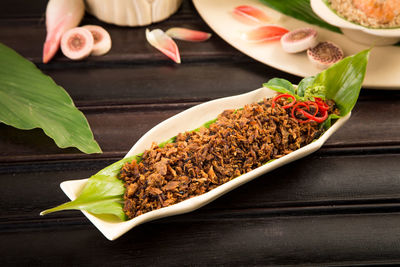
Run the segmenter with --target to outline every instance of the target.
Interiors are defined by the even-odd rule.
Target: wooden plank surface
[[[0,243],[1,263],[14,263],[14,265],[45,266],[57,264],[57,266],[118,266],[133,265],[137,266],[226,265],[232,266],[279,265],[332,266],[370,265],[379,266],[399,263],[400,257],[399,235],[400,227],[400,216],[397,212],[362,214],[347,214],[298,216],[294,215],[280,216],[267,216],[261,211],[256,214],[245,213],[227,214],[222,213],[214,214],[187,214],[142,225],[132,230],[117,241],[111,242],[105,239],[86,222],[69,219],[57,220],[52,223],[30,222],[33,227],[22,231],[3,231]]]
[[[87,14],[83,22],[103,25],[113,37],[113,48],[107,56],[90,58],[77,62],[72,62],[59,53],[49,65],[41,64],[41,52],[45,35],[44,12],[47,1],[4,0],[0,13],[0,42],[8,45],[29,59],[68,91],[78,107],[85,114],[104,153],[88,156],[75,149],[60,149],[40,130],[22,131],[0,123],[0,266],[105,266],[125,266],[238,265],[243,266],[260,265],[347,266],[354,265],[387,266],[400,264],[400,119],[400,91],[363,90],[349,122],[341,129],[316,153],[262,176],[192,213],[162,219],[139,226],[113,242],[107,241],[79,211],[69,211],[41,217],[38,212],[68,200],[59,187],[63,180],[86,178],[125,155],[130,148],[144,133],[163,120],[197,104],[216,98],[244,93],[260,87],[262,83],[273,77],[283,77],[297,84],[301,78],[259,63],[240,53],[214,34],[208,42],[198,44],[179,42],[183,62],[179,67],[146,43],[144,33],[145,27],[128,28],[105,24]],[[149,27],[166,29],[176,25],[208,31],[212,31],[200,18],[190,1],[185,1],[178,12],[169,19]]]

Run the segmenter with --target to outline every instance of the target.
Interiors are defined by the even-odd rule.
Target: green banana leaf
[[[318,17],[313,11],[310,4],[310,0],[259,0],[263,3],[269,7],[279,12],[302,21],[330,30],[334,32],[341,33],[340,29],[327,23]]]
[[[141,155],[134,157],[125,158],[107,167],[90,178],[86,186],[76,200],[63,204],[59,206],[42,212],[42,215],[57,211],[69,209],[79,209],[98,214],[111,214],[116,216],[122,220],[126,220],[126,216],[123,213],[123,200],[124,188],[123,183],[117,178],[120,170],[124,163],[132,160],[141,161]],[[339,102],[342,116],[348,113],[354,106],[359,94],[366,69],[369,54],[369,50],[365,50],[354,56],[346,58],[314,77],[311,77],[312,83],[308,81],[307,85],[312,86],[316,85],[321,86],[326,86],[327,90],[326,97],[331,96]],[[293,94],[296,88],[288,81],[276,78],[263,85],[277,91],[285,90]],[[203,125],[208,127],[217,120],[213,119]],[[175,138],[174,137],[159,145],[164,145],[167,143],[174,142]],[[331,119],[338,118],[338,116],[334,116],[329,119],[329,125]]]
[[[326,89],[326,93],[325,98],[334,100],[340,111],[340,115],[344,116],[351,111],[356,103],[365,75],[368,60],[370,52],[370,48],[361,52],[353,56],[348,57],[336,63],[334,67],[330,68],[322,72],[317,75],[312,86],[317,85],[323,85]]]
[[[43,211],[41,215],[63,210],[80,209],[96,214],[110,214],[116,216],[122,220],[126,220],[126,216],[123,210],[123,195],[125,190],[123,182],[117,178],[122,167],[126,162],[130,162],[134,160],[139,161],[141,157],[131,156],[133,157],[128,157],[116,162],[100,171],[90,178],[77,199],[60,205],[54,208]]]
[[[48,76],[42,73],[34,64],[27,60],[10,48],[0,43],[0,121],[6,124],[20,129],[27,130],[35,128],[42,128],[46,135],[52,138],[60,148],[75,147],[85,153],[101,153],[101,149],[93,137],[93,134],[85,117],[75,106],[71,98],[65,90],[59,86]]]

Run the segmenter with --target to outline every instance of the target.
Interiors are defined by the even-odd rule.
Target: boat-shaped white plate
[[[319,149],[331,135],[341,127],[349,118],[350,113],[339,120],[318,139],[310,144],[299,149],[279,159],[275,160],[234,179],[204,194],[186,200],[174,205],[149,212],[128,221],[121,222],[106,216],[96,216],[85,211],[82,211],[85,215],[109,240],[113,240],[117,238],[139,224],[160,218],[188,212],[195,210],[243,184],[248,182],[259,176],[288,163],[303,157]],[[127,154],[126,157],[138,154],[149,148],[153,142],[160,143],[167,140],[181,132],[192,130],[215,118],[226,109],[234,109],[243,107],[244,105],[260,101],[264,98],[269,98],[275,95],[275,92],[266,88],[261,88],[245,94],[218,99],[195,106],[172,117],[162,122],[153,128],[142,137],[138,141]],[[82,180],[72,180],[61,183],[61,188],[71,200],[74,200],[80,193],[87,181],[87,178]]]
[[[280,17],[277,24],[291,30],[303,27],[312,27],[317,29],[320,41],[331,41],[342,47],[346,56],[353,55],[372,46],[361,44],[349,39],[345,36],[304,22],[281,14],[271,9],[258,0],[192,0],[197,10],[206,23],[212,28],[214,32],[231,45],[240,51],[256,60],[280,70],[303,77],[313,76],[322,71],[309,63],[306,53],[290,54],[283,51],[279,42],[272,42],[260,44],[254,43],[249,43],[241,39],[240,34],[256,27],[257,26],[248,25],[239,21],[232,16],[232,11],[236,6],[243,5],[250,5],[258,8],[264,11],[272,17]],[[363,86],[363,87],[375,89],[400,89],[400,53],[400,46],[377,46],[372,49]]]

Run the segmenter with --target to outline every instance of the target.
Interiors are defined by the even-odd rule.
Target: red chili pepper
[[[314,97],[315,101],[318,105],[320,110],[327,110],[325,111],[329,110],[330,107],[320,98],[316,97]]]
[[[308,122],[312,120],[321,123],[327,119],[328,115],[328,114],[327,110],[321,110],[322,114],[324,114],[320,117],[315,116],[318,114],[319,110],[318,104],[312,101],[305,101],[307,102],[302,102],[298,103],[293,107],[292,112],[292,117],[298,121],[300,123],[304,123]],[[296,117],[294,113],[298,111],[303,115],[309,119],[307,120],[301,120]],[[307,111],[303,109],[299,108],[299,106],[305,107],[307,110],[311,110],[309,105],[313,105],[315,108],[314,114],[311,114]]]
[[[303,111],[303,115],[310,119],[315,121],[319,123],[320,123],[324,122],[327,118],[328,117],[328,113],[325,109],[325,111],[321,111],[323,112],[321,117],[313,116],[311,114],[307,114],[307,113]]]
[[[303,110],[301,110],[301,113],[306,117],[319,123],[320,123],[324,122],[327,118],[328,116],[328,112],[325,110],[322,111],[322,113],[323,115],[319,117],[316,116],[316,114],[312,115]]]
[[[272,99],[272,108],[276,107],[275,106],[275,102],[280,98],[283,97],[293,99],[291,100],[293,101],[288,104],[281,107],[285,109],[286,109],[294,105],[296,101],[296,99],[293,95],[287,94],[280,94],[276,96]]]
[[[305,102],[298,102],[293,106],[291,114],[294,119],[298,121],[297,122],[301,123],[305,123],[310,121],[312,119],[308,118],[307,120],[303,120],[299,119],[295,116],[295,112],[299,111],[303,114],[305,111],[298,107],[301,106],[307,108],[309,111],[309,105]]]
[[[328,111],[324,111],[324,114],[320,117],[316,117],[314,120],[319,123],[321,123],[325,121],[328,117]]]
[[[314,116],[318,113],[319,109],[319,105],[315,102],[311,101],[307,101],[304,103],[307,103],[309,105],[313,105],[315,107],[315,111],[313,116]],[[310,110],[310,107],[308,107],[308,110]]]
[[[288,104],[281,107],[285,109],[292,107],[291,116],[300,123],[304,123],[309,122],[312,120],[318,122],[316,123],[321,123],[327,119],[328,115],[329,106],[320,98],[314,97],[315,101],[296,102],[296,98],[292,95],[288,94],[279,94],[272,99],[272,108],[274,108],[277,100],[283,97],[292,99],[292,101]],[[298,112],[307,118],[305,121],[296,117],[296,112]],[[314,114],[310,114],[311,109],[310,105],[314,107]],[[322,116],[316,116],[319,112]]]

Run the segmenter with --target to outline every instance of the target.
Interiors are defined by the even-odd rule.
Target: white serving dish
[[[372,46],[378,46],[391,45],[396,43],[400,41],[400,28],[386,29],[374,29],[366,27],[350,22],[336,14],[325,2],[324,0],[311,0],[310,2],[313,10],[319,17],[328,23],[335,26],[340,28],[345,36],[354,41]]]
[[[341,118],[317,140],[289,154],[253,170],[230,181],[204,194],[186,200],[174,205],[149,212],[127,221],[121,222],[106,216],[96,216],[85,211],[82,211],[87,218],[110,240],[114,240],[134,227],[140,224],[157,219],[169,216],[190,212],[203,206],[217,198],[241,185],[250,181],[261,175],[271,171],[290,162],[306,156],[318,150],[334,132],[338,130],[350,117],[350,113],[344,117]],[[266,88],[261,88],[245,94],[213,100],[193,107],[174,116],[162,122],[153,128],[148,132],[131,148],[126,157],[138,154],[149,148],[153,142],[160,143],[182,132],[195,129],[206,122],[215,118],[226,109],[233,109],[240,108],[247,104],[256,102],[274,96],[276,92]],[[69,198],[73,200],[78,196],[85,185],[88,179],[74,180],[62,182],[60,186]]]
[[[177,11],[183,0],[85,0],[87,11],[95,16],[99,19],[105,22],[122,26],[141,26],[148,25],[155,22],[158,22],[167,18]]]

